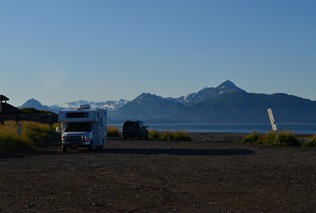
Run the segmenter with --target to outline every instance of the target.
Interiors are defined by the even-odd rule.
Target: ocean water
[[[189,132],[196,132],[219,133],[249,133],[253,131],[260,133],[266,133],[272,130],[270,123],[244,123],[240,124],[236,123],[223,123],[225,124],[219,123],[185,123],[163,124],[155,124],[147,123],[149,131],[153,129],[160,131],[172,130],[173,131],[181,130]],[[316,123],[277,123],[278,131],[290,131],[297,134],[316,134]],[[119,124],[109,124],[109,126],[117,126],[121,130],[123,125]]]

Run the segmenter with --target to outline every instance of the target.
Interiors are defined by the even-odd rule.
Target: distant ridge
[[[166,121],[171,122],[208,123],[269,123],[266,109],[273,108],[277,122],[316,122],[316,102],[291,95],[279,93],[270,95],[262,94],[249,93],[238,87],[232,82],[228,80],[216,87],[205,88],[195,93],[177,98],[163,98],[159,96],[147,93],[142,94],[122,107],[117,111],[110,113],[112,119],[122,122],[125,119],[141,119],[145,121],[156,122]]]
[[[246,92],[238,87],[233,83],[231,81],[227,80],[215,88],[211,87],[209,88],[207,87],[201,90],[196,93],[192,93],[186,96],[183,96],[179,98],[173,99],[175,98],[169,98],[169,100],[171,100],[184,104],[189,105],[193,105],[199,103],[216,96],[225,94],[238,92],[245,93],[247,93]]]
[[[23,109],[25,106],[43,110],[50,110],[56,112],[63,108],[76,107],[83,103],[90,104],[95,107],[108,109],[108,117],[110,121],[120,123],[128,119],[140,119],[145,121],[166,123],[167,122],[213,123],[265,123],[269,122],[266,110],[272,108],[277,122],[301,122],[305,123],[312,122],[316,122],[316,101],[313,101],[295,96],[282,93],[277,93],[269,95],[263,94],[249,93],[238,87],[232,82],[228,80],[215,87],[206,87],[197,92],[192,93],[178,98],[164,98],[155,94],[145,93],[141,94],[131,101],[126,100],[97,102],[83,100],[75,102],[68,102],[62,105],[54,105],[49,107],[41,104],[36,99],[31,99],[21,106]]]
[[[32,98],[28,100],[21,106],[19,107],[22,108],[33,108],[39,110],[45,110],[49,111],[53,110],[49,107],[45,105],[43,105],[37,100],[33,98]]]

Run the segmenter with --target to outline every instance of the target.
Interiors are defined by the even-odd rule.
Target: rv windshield
[[[90,132],[91,130],[91,123],[89,122],[73,122],[71,123],[67,123],[67,125],[65,131],[66,132]]]

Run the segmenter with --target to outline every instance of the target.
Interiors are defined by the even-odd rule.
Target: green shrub
[[[174,132],[168,132],[166,133],[167,137],[167,139],[171,140],[172,141],[190,141],[191,139],[187,132],[183,131],[176,131]]]
[[[244,137],[241,142],[244,143],[259,143],[260,135],[256,132],[252,132],[252,133]]]
[[[155,140],[159,140],[162,139],[161,136],[160,132],[156,130],[149,130],[149,139]]]
[[[280,134],[278,135],[280,143],[282,144],[280,145],[289,146],[299,146],[301,145],[298,140],[292,132],[280,132]]]
[[[241,142],[243,143],[247,143],[262,144],[273,146],[300,146],[300,144],[298,140],[294,135],[292,132],[282,132],[278,133],[278,136],[276,136],[276,133],[272,131],[268,133],[262,136],[261,137],[258,133],[254,132],[244,137]]]
[[[276,146],[280,146],[280,142],[279,144],[278,139],[275,133],[276,132],[271,131],[273,132],[270,132],[262,136],[260,140],[260,143],[267,145]]]
[[[22,135],[25,135],[30,141],[32,143],[35,145],[37,145],[41,144],[43,139],[52,137],[53,129],[47,124],[40,123],[34,122],[24,122],[23,124]]]
[[[25,140],[25,139],[17,135],[5,134],[1,134],[0,137],[0,151],[3,152],[19,152],[23,150],[33,150],[34,148],[34,146],[28,141],[30,140]]]
[[[174,139],[174,133],[173,132],[168,130],[169,131],[167,131],[162,135],[162,139],[164,140],[168,140],[173,141]]]
[[[314,136],[303,144],[303,147],[316,147],[316,135],[314,135]]]
[[[20,136],[18,133],[18,125],[13,121],[6,121],[5,126],[1,125],[0,128],[0,152],[17,152],[30,150],[34,150],[38,145],[42,144],[44,139],[51,138],[55,134],[56,134],[54,130],[47,124],[38,123],[34,122],[27,121],[19,123],[22,125],[22,131]]]
[[[169,130],[165,132],[160,132],[156,130],[150,130],[149,133],[149,139],[155,140],[159,140],[176,141],[190,141],[191,139],[188,133],[184,131],[171,131]]]
[[[107,128],[107,136],[110,137],[120,137],[121,135],[118,127],[110,126]]]

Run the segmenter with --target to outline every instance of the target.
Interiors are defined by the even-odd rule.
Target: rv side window
[[[87,112],[68,112],[70,113],[66,113],[66,118],[87,118],[89,117],[89,113]]]
[[[70,123],[67,123],[66,127],[65,132],[90,132],[91,130],[91,123],[89,122],[74,122]]]

